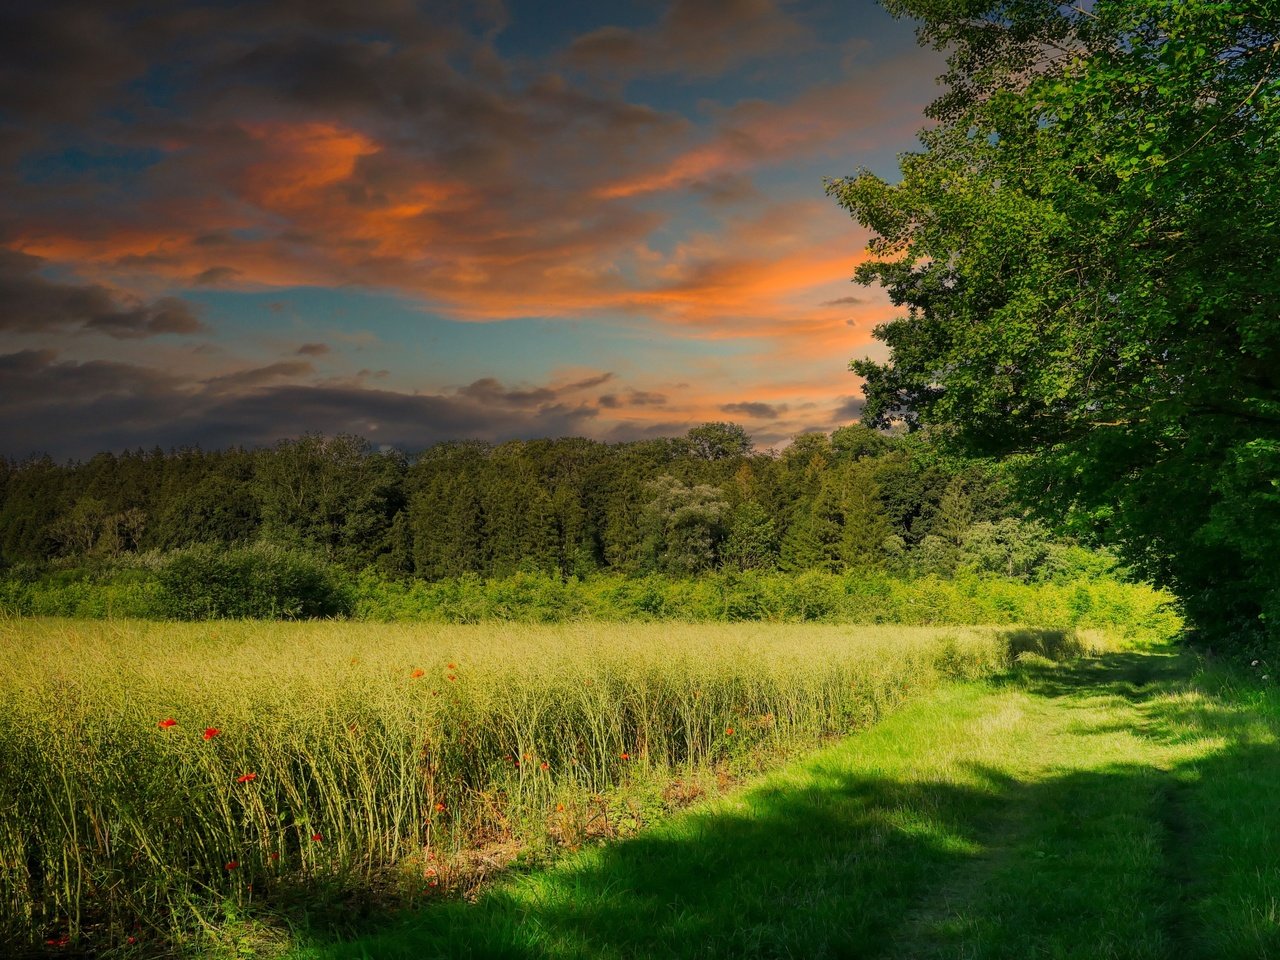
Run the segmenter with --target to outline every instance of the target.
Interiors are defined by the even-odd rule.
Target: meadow
[[[0,770],[0,939],[16,948],[153,951],[222,943],[243,934],[259,945],[288,928],[354,923],[363,912],[474,891],[501,867],[552,860],[557,852],[635,833],[673,810],[830,739],[866,727],[911,698],[953,681],[993,676],[1021,656],[1072,656],[1107,645],[1102,632],[994,627],[932,627],[753,624],[423,624],[27,620],[0,623]]]

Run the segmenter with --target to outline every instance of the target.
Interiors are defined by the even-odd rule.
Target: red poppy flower
[[[455,675],[451,674],[450,673],[447,677],[448,680],[452,682],[456,682],[457,678]]]
[[[214,727],[209,727],[204,730],[203,737],[204,740],[208,741],[220,735],[222,731],[218,728]]]
[[[225,866],[225,870],[229,872],[238,869],[239,865],[238,861],[233,860],[226,863]]]
[[[324,838],[322,834],[317,832],[311,835],[311,840],[314,842],[323,842]]]
[[[409,676],[413,679],[419,679],[425,675],[425,670],[418,668],[420,669],[414,669]]]
[[[446,809],[446,805],[442,802],[437,802],[435,805],[435,810],[438,812],[444,812]]]
[[[278,861],[280,858],[280,854],[277,852],[272,852],[270,855],[270,860],[274,862]]]
[[[725,734],[730,736],[734,735],[735,731],[733,727],[728,727]]]
[[[240,775],[237,779],[236,782],[241,784],[251,782],[257,779],[257,775],[254,771]]]
[[[456,664],[451,662],[447,664],[447,669],[452,670],[456,670],[457,668]]]
[[[541,769],[545,771],[549,769],[549,763],[545,761],[540,764]]]
[[[177,721],[173,718],[169,717],[158,722],[158,728],[167,729],[177,725]]]
[[[629,760],[630,756],[629,752],[624,752],[619,755],[622,760]]]

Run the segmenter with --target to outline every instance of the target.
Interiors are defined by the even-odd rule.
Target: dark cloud
[[[48,333],[57,332],[98,332],[117,339],[132,339],[164,334],[190,334],[200,332],[205,327],[188,303],[168,296],[150,302],[94,284],[61,283],[46,278],[40,271],[43,260],[20,252],[0,248],[0,331]]]
[[[579,380],[566,385],[560,389],[560,392],[572,392],[590,389],[608,382],[614,378],[613,372],[603,372],[603,373]]]
[[[457,390],[459,395],[489,406],[518,407],[535,407],[552,402],[556,399],[558,393],[554,389],[543,387],[524,390],[509,390],[497,378],[487,377],[478,380]]]
[[[457,390],[458,395],[489,406],[520,408],[532,408],[556,402],[562,397],[601,385],[613,378],[613,373],[605,372],[594,376],[560,386],[523,389],[509,389],[496,379],[491,377],[483,378]]]
[[[756,420],[771,420],[776,419],[783,415],[788,409],[787,404],[776,405],[760,402],[735,402],[721,405],[720,409],[724,412],[732,414],[739,414]]]
[[[130,36],[106,4],[68,2],[64,3],[7,3],[0,7],[0,111],[21,118],[37,117],[43,121],[72,121],[83,117],[106,92],[113,92],[127,81],[141,75],[147,69],[146,49],[139,50],[141,37]]]
[[[373,389],[355,384],[307,384],[280,382],[304,371],[286,362],[192,384],[180,377],[142,365],[103,361],[62,361],[49,349],[0,355],[0,455],[20,457],[42,451],[61,457],[86,457],[101,450],[198,444],[208,448],[268,445],[281,437],[311,432],[356,434],[412,451],[442,440],[469,437],[494,441],[583,434],[597,414],[595,405],[554,399],[562,390],[509,391],[496,381],[485,381],[481,390],[428,395]],[[535,392],[551,401],[529,406],[521,398]],[[521,402],[492,404],[493,396],[517,398]]]
[[[315,343],[305,343],[301,345],[296,349],[295,354],[302,356],[322,356],[330,353],[331,349],[329,345],[324,343],[317,342]]]
[[[833,420],[841,424],[861,418],[865,405],[865,398],[856,396],[843,396],[838,398],[839,404],[832,413]]]
[[[242,275],[242,271],[235,268],[224,266],[214,266],[202,271],[192,279],[195,286],[216,286],[234,281]]]
[[[847,296],[823,302],[823,306],[853,306],[865,304],[867,301],[863,298],[855,296]]]
[[[623,397],[616,394],[605,394],[597,398],[597,402],[602,408],[615,409],[626,406],[640,407],[649,406],[662,406],[667,404],[669,398],[664,394],[650,391],[638,390],[632,390]]]
[[[660,393],[649,391],[636,390],[629,393],[628,401],[632,406],[660,406],[665,405],[668,401],[668,397]]]
[[[272,364],[233,372],[206,379],[203,384],[208,391],[216,393],[237,392],[283,380],[296,378],[315,372],[312,364],[305,361],[281,361]]]
[[[612,74],[673,73],[701,76],[717,74],[738,63],[764,55],[774,55],[805,42],[808,33],[773,0],[674,0],[656,25],[639,30],[608,25],[576,38],[563,55],[567,64],[580,69]]]

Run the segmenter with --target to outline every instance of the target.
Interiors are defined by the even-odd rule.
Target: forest
[[[597,574],[691,576],[712,571],[886,570],[903,574],[989,573],[1028,581],[1111,568],[1115,559],[1053,533],[1019,507],[999,464],[950,458],[924,434],[895,436],[854,424],[834,432],[801,434],[780,453],[757,451],[742,426],[708,422],[680,437],[611,444],[578,438],[485,444],[465,441],[439,444],[415,456],[375,449],[361,438],[309,436],[257,450],[104,453],[82,463],[57,464],[46,458],[3,464],[0,507],[0,548],[9,579],[95,574],[196,547],[226,548],[262,543],[300,551],[349,571],[373,570],[385,578],[500,578],[523,572],[585,578]]]

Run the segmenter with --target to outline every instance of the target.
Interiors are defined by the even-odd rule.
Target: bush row
[[[1130,633],[1167,636],[1181,624],[1172,597],[1162,591],[1104,576],[1040,583],[976,575],[906,577],[879,572],[711,573],[692,578],[599,576],[582,580],[528,572],[490,581],[472,576],[433,582],[388,580],[372,572],[352,575],[300,552],[265,546],[238,549],[194,548],[155,558],[143,565],[94,573],[67,571],[35,578],[12,578],[0,584],[0,610],[13,615],[194,620],[213,619],[305,619],[348,616],[370,621],[464,623],[496,621],[547,623],[580,621],[805,622],[926,625],[951,624],[1023,624],[1031,626],[1119,628]]]

